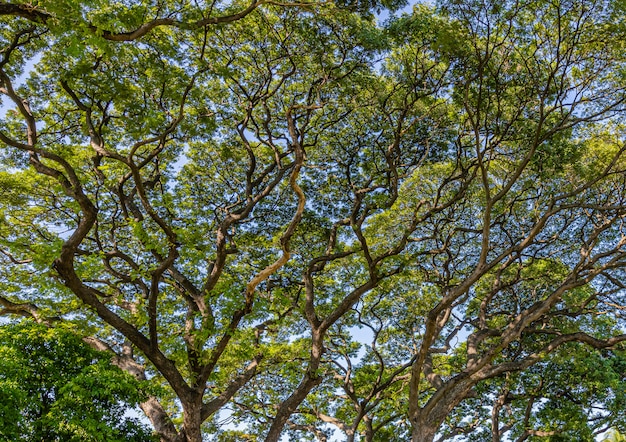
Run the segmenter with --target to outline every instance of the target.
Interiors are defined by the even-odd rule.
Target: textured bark
[[[414,425],[412,431],[411,442],[433,442],[438,426],[422,422],[422,423]]]
[[[150,421],[155,431],[159,436],[161,442],[175,442],[179,436],[177,431],[166,412],[156,398],[152,397],[139,405]]]
[[[193,404],[183,405],[184,410],[183,427],[176,442],[202,442],[201,424],[202,424],[201,412],[202,410],[201,403]]]
[[[410,420],[412,427],[412,442],[432,442],[438,430],[451,411],[470,395],[473,387],[480,379],[485,378],[478,375],[471,376],[465,375],[459,375],[446,382],[442,388],[438,389],[423,407],[416,407],[414,412],[410,416]]]

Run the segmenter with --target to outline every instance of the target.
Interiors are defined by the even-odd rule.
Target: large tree
[[[398,4],[279,2],[90,2],[0,3],[0,91],[2,95],[0,198],[0,301],[3,313],[30,316],[43,323],[71,321],[79,325],[92,345],[114,353],[113,362],[137,377],[165,387],[140,405],[162,441],[238,440],[327,439],[334,427],[348,440],[530,440],[543,437],[592,439],[610,427],[624,430],[625,368],[623,321],[626,250],[626,166],[624,130],[626,53],[623,5],[608,1],[447,1],[436,7],[416,5],[413,12],[378,25],[371,11]]]

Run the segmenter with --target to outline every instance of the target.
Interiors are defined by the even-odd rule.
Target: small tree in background
[[[152,440],[151,431],[135,419],[125,414],[145,398],[140,383],[129,374],[111,364],[111,355],[92,348],[73,332],[65,328],[50,328],[25,320],[18,324],[0,326],[0,431],[0,441],[120,441],[147,442]]]

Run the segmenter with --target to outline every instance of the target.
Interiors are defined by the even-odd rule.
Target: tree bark
[[[175,442],[202,442],[202,434],[201,429],[202,419],[201,415],[202,411],[202,403],[194,404],[183,404],[184,413],[183,418],[183,427],[180,432],[178,440]]]
[[[155,397],[149,397],[148,399],[140,404],[140,407],[150,421],[161,442],[176,442],[179,436],[174,425],[161,405]]]
[[[440,426],[436,423],[426,422],[423,421],[418,423],[413,423],[412,429],[411,442],[433,442],[436,434],[437,428]]]

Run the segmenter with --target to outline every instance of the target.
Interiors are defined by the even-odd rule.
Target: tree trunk
[[[202,408],[201,403],[199,404],[183,405],[184,412],[183,419],[183,426],[179,434],[178,442],[202,442],[202,436],[201,427],[202,421],[201,414]]]
[[[425,422],[418,423],[414,423],[412,429],[411,442],[433,442],[439,425],[435,423]]]
[[[306,397],[311,390],[321,382],[322,378],[311,378],[307,372],[298,387],[290,397],[284,401],[275,417],[266,437],[265,442],[277,442],[280,438],[283,429],[290,416],[294,413],[297,407]]]
[[[412,425],[411,442],[433,442],[438,430],[452,410],[462,402],[470,393],[474,385],[480,381],[482,377],[476,374],[462,373],[447,381],[441,384],[423,407],[416,406],[410,408],[409,419]],[[410,398],[416,405],[418,402],[418,389],[414,389]]]
[[[290,416],[295,412],[297,408],[308,395],[311,390],[322,382],[322,377],[316,375],[316,372],[319,367],[323,349],[324,330],[317,329],[312,332],[311,357],[307,371],[298,387],[292,393],[280,406],[269,429],[265,442],[278,442],[280,438],[282,431]]]

